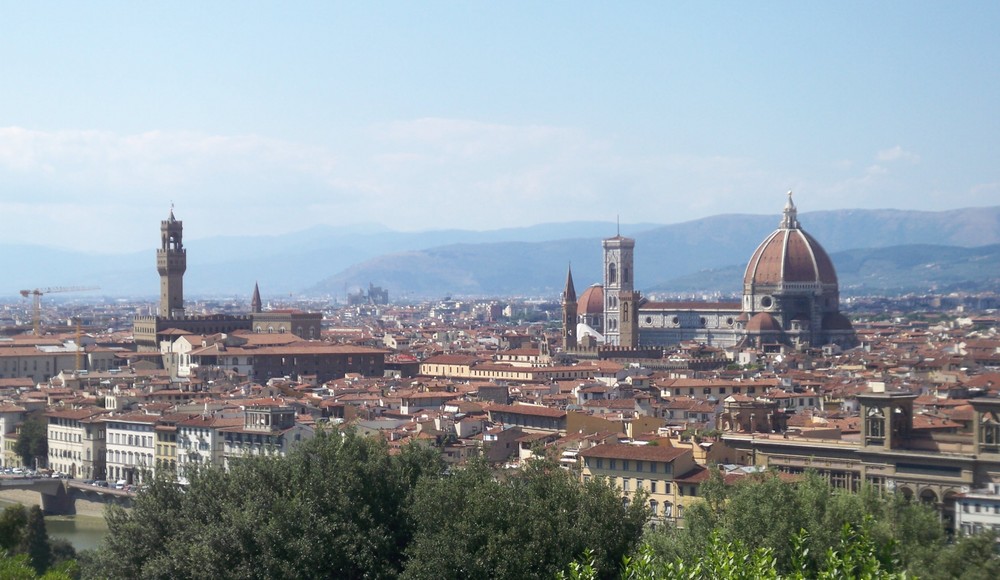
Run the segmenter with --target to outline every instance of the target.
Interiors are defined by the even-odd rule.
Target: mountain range
[[[556,297],[563,287],[567,265],[572,264],[578,291],[601,279],[601,240],[619,231],[613,222],[565,222],[488,231],[450,230],[400,233],[380,226],[316,227],[291,234],[189,239],[186,295],[248,297],[256,281],[264,295],[339,296],[372,283],[388,288],[393,299],[457,296],[521,296]],[[933,289],[998,289],[1000,229],[1000,206],[932,212],[900,210],[841,210],[800,213],[800,223],[829,252],[840,275],[842,291],[850,293],[923,291]],[[780,216],[728,214],[668,225],[650,223],[621,225],[620,232],[635,239],[635,285],[646,292],[679,293],[736,292],[740,286],[744,265],[758,243],[777,226]],[[155,298],[158,288],[154,247],[145,252],[99,255],[27,245],[0,245],[5,267],[0,282],[0,294],[16,297],[18,290],[52,286],[95,285],[103,288],[96,295]]]

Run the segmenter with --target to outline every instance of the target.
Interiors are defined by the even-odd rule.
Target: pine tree
[[[37,506],[33,506],[29,511],[19,551],[28,555],[32,567],[41,575],[50,567],[52,556],[42,510]]]

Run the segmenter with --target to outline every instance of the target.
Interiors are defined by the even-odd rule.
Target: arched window
[[[655,499],[651,499],[650,498],[649,503],[651,514],[655,517],[659,515],[658,510],[658,503]]]
[[[608,282],[611,286],[617,284],[617,267],[615,263],[610,263],[608,266]]]
[[[626,284],[630,282],[629,276],[630,278],[630,272],[628,267],[623,267],[622,270],[622,282]]]

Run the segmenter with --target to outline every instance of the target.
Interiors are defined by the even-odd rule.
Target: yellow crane
[[[40,336],[41,326],[41,296],[46,294],[57,293],[99,290],[99,287],[77,286],[71,287],[60,287],[38,288],[31,290],[21,290],[20,293],[25,298],[31,297],[33,301],[32,310],[33,332],[35,336]]]

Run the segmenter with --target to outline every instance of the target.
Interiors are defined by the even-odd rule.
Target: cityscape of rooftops
[[[18,578],[667,578],[826,577],[844,570],[863,578],[986,578],[1000,576],[1000,175],[993,151],[1000,150],[998,5],[982,1],[954,5],[646,4],[258,3],[15,5],[1,7],[4,88],[0,88],[0,256],[0,569]]]

